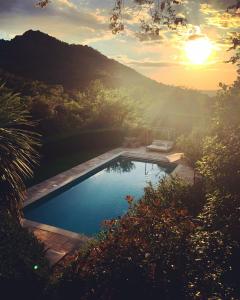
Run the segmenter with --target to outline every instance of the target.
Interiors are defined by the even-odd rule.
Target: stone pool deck
[[[25,206],[34,202],[41,198],[75,180],[80,176],[85,174],[99,166],[120,155],[138,159],[145,159],[168,163],[176,163],[177,166],[171,175],[178,175],[192,185],[194,176],[192,169],[186,164],[182,158],[183,154],[173,152],[165,153],[151,152],[146,150],[146,147],[130,148],[123,148],[121,147],[107,152],[97,157],[83,163],[71,169],[57,175],[34,186],[28,189],[27,194],[27,199],[24,204]],[[89,240],[88,237],[58,228],[23,219],[23,226],[29,228],[36,236],[40,240],[45,244],[46,252],[46,256],[49,260],[51,265],[53,266],[66,256],[73,253]]]
[[[71,255],[87,242],[91,239],[83,235],[64,230],[51,226],[34,222],[23,218],[22,223],[24,227],[29,229],[40,241],[44,243],[45,247],[46,258],[49,260],[50,266],[53,266],[61,260],[67,255]]]

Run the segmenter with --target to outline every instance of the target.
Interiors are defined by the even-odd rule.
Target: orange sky
[[[170,67],[165,67],[158,70],[143,70],[139,69],[140,72],[155,80],[171,85],[176,85],[184,87],[200,89],[201,90],[213,90],[217,89],[220,82],[227,84],[232,84],[236,77],[236,66],[229,64],[224,63],[220,63],[215,66],[207,67],[188,67],[182,66]]]

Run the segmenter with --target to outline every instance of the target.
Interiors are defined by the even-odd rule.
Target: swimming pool
[[[119,157],[73,182],[65,187],[31,204],[24,208],[24,214],[27,219],[78,233],[84,234],[88,236],[92,236],[100,231],[102,221],[109,219],[116,218],[127,212],[128,205],[125,199],[126,195],[131,195],[137,200],[143,195],[145,186],[151,181],[154,186],[158,183],[160,179],[172,172],[175,166],[169,165],[164,165],[161,163],[140,161],[123,157]]]

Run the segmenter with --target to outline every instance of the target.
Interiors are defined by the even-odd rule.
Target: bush
[[[240,258],[239,219],[239,213],[235,210],[238,200],[227,197],[223,197],[219,194],[204,196],[203,187],[187,185],[177,178],[161,182],[155,190],[152,186],[146,188],[144,197],[134,206],[132,196],[126,196],[130,206],[129,212],[119,220],[113,220],[105,221],[105,229],[100,236],[99,240],[92,243],[85,251],[81,251],[74,262],[65,271],[59,283],[56,299],[73,299],[96,300],[107,299],[112,300],[131,299],[239,299],[240,294],[239,265]],[[195,207],[198,201],[202,201],[196,211]],[[231,200],[232,206],[228,205]]]
[[[189,239],[188,268],[187,272],[188,274],[188,291],[189,299],[240,299],[240,278],[239,274],[240,262],[240,245],[220,230],[197,229]]]
[[[166,208],[170,205],[175,207],[179,209],[185,209],[189,212],[191,216],[197,216],[201,211],[205,203],[205,187],[202,181],[199,181],[193,185],[188,184],[178,177],[171,177],[170,180],[164,180],[166,179],[161,180],[157,188],[153,188],[151,184],[147,187],[145,189],[144,201],[150,204],[155,201],[161,198],[161,207]]]
[[[131,196],[126,196],[131,208],[128,213],[118,220],[110,220],[105,222],[106,230],[99,241],[93,244],[85,251],[80,252],[76,260],[66,271],[61,280],[58,295],[65,299],[126,299],[185,299],[185,291],[187,284],[186,268],[188,258],[186,254],[189,234],[193,232],[195,225],[185,208],[176,205],[179,191],[181,199],[188,196],[187,187],[177,182],[178,190],[174,195],[176,201],[171,203],[167,197],[166,186],[170,188],[171,184],[164,186],[165,192],[161,190],[161,184],[157,191],[150,187],[146,190],[146,196],[137,204],[133,205],[133,200]]]
[[[220,190],[223,194],[227,194],[226,193],[239,195],[240,191],[239,185],[240,179],[240,142],[239,138],[240,134],[240,127],[236,127],[230,130],[222,130],[221,135],[217,135],[212,137],[208,137],[205,141],[203,151],[203,157],[197,162],[198,171],[203,177],[205,179],[208,190],[211,191]]]
[[[196,166],[196,162],[202,157],[203,153],[203,141],[204,135],[200,130],[196,129],[195,129],[188,135],[184,135],[180,136],[177,140],[177,147],[180,151],[184,152],[184,154],[186,158],[192,167],[195,168]]]
[[[0,237],[1,235],[0,244],[0,283],[1,295],[5,295],[6,299],[15,299],[16,297],[20,299],[42,299],[43,293],[48,280],[48,264],[44,257],[44,246],[30,233],[15,221],[5,212],[0,212]]]
[[[190,298],[195,300],[196,296],[200,299],[240,299],[240,278],[239,274],[240,266],[240,240],[239,195],[222,194],[222,191],[217,191],[206,195],[206,202],[198,217],[199,225],[194,232],[189,238],[188,255],[189,259],[188,266],[188,272],[189,283],[188,285]]]

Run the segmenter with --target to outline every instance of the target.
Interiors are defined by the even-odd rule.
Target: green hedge
[[[57,154],[55,153],[61,154],[72,153],[80,150],[87,149],[91,149],[95,147],[116,147],[121,145],[125,134],[125,131],[122,129],[102,129],[100,130],[92,130],[75,132],[74,134],[68,135],[57,136],[50,139],[50,138],[43,141],[42,153],[47,156],[51,156]]]

